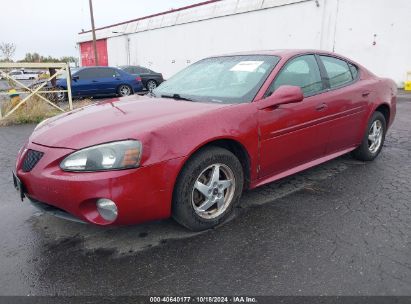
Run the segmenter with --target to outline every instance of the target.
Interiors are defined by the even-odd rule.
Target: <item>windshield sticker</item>
[[[244,61],[240,62],[232,68],[231,69],[230,71],[239,71],[250,72],[254,72],[265,62],[263,61]]]

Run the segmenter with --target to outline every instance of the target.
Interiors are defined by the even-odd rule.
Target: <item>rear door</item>
[[[259,110],[260,140],[260,165],[259,178],[276,175],[324,156],[329,132],[325,126],[325,121],[327,113],[322,94],[326,88],[315,55],[310,54],[293,58],[281,69],[265,96],[272,94],[281,85],[291,85],[301,87],[305,97],[303,101],[298,103],[283,105],[273,109]]]
[[[95,79],[99,82],[97,82],[97,94],[115,94],[117,90],[117,88],[121,83],[121,77],[120,75],[115,69],[111,68],[99,68],[98,74],[98,78]]]
[[[372,95],[371,91],[364,88],[359,78],[358,68],[353,64],[343,59],[327,55],[320,55],[320,64],[323,64],[324,71],[326,75],[329,88],[328,92],[324,94],[328,108],[327,111],[330,118],[329,128],[330,130],[330,135],[327,146],[326,154],[330,154],[354,147],[361,141],[362,136],[361,123],[366,115],[367,105]]]

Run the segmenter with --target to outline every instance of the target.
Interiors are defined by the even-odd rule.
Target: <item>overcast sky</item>
[[[0,42],[12,42],[16,44],[17,48],[14,59],[22,59],[27,52],[37,52],[44,56],[50,55],[55,57],[68,56],[78,56],[76,45],[77,33],[83,29],[87,30],[91,28],[89,14],[88,0],[1,0],[3,8],[7,6],[2,12],[0,19]],[[94,12],[96,27],[103,26],[136,18],[204,1],[205,0],[93,0]]]

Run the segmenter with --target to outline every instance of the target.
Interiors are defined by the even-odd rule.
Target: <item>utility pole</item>
[[[94,21],[94,17],[92,0],[89,0],[90,15],[91,21],[92,30],[93,40],[94,55],[95,61],[95,66],[98,66],[98,57],[96,41],[95,25]]]

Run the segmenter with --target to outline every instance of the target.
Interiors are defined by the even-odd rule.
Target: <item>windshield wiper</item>
[[[162,98],[169,98],[177,100],[192,101],[193,101],[195,100],[188,98],[180,96],[182,95],[176,94],[172,94],[174,95],[161,95]]]

